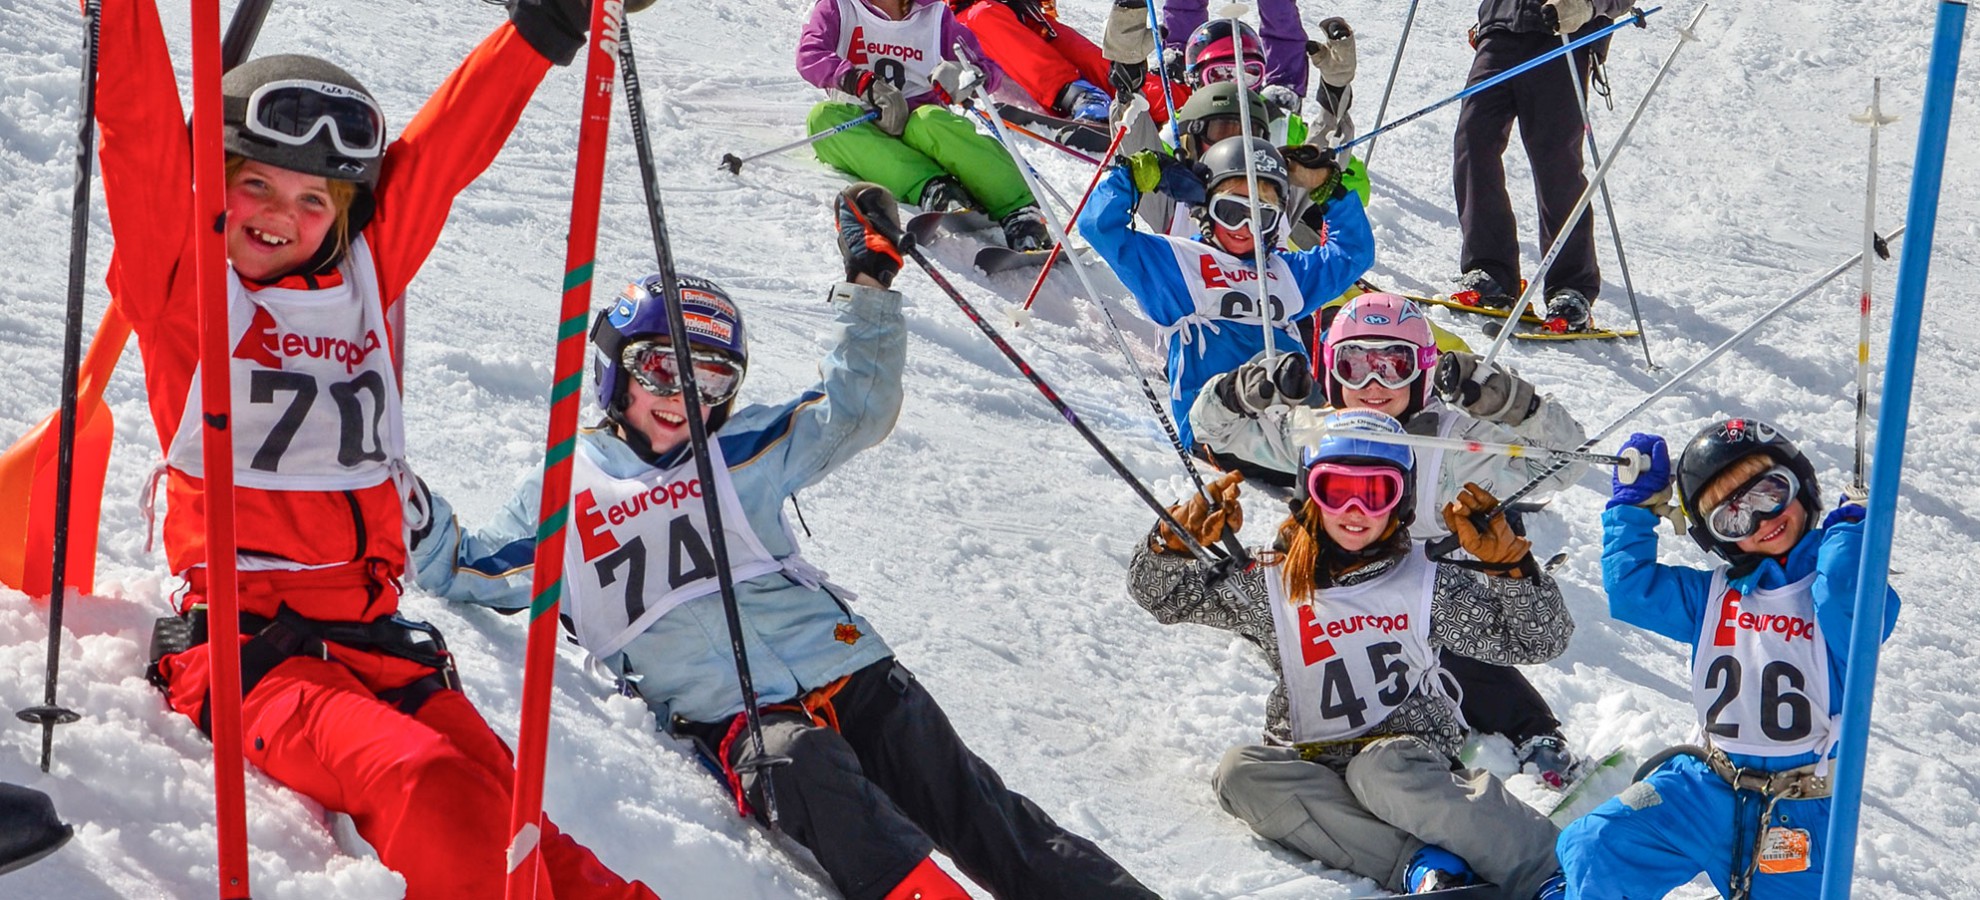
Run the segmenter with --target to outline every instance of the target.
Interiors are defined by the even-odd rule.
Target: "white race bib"
[[[374,264],[363,236],[357,238],[340,268],[343,284],[318,291],[273,288],[249,292],[230,267],[228,271],[229,371],[232,397],[231,422],[236,484],[262,490],[320,491],[361,489],[384,482],[405,452],[400,392]],[[166,458],[168,465],[194,477],[203,477],[201,383],[206,373],[199,369],[193,377],[183,417]]]
[[[1708,611],[1703,620],[1693,663],[1692,692],[1703,730],[1713,744],[1729,752],[1774,756],[1824,751],[1830,738],[1829,694],[1830,677],[1827,647],[1814,614],[1812,591],[1814,573],[1790,585],[1743,595],[1728,584],[1723,566],[1713,574]]]
[[[1436,580],[1436,564],[1427,559],[1418,547],[1389,571],[1362,584],[1318,590],[1310,604],[1289,602],[1278,569],[1267,573],[1268,595],[1288,694],[1293,738],[1300,743],[1356,738],[1381,724],[1419,688],[1425,675],[1435,669],[1436,652],[1429,642],[1431,606]]]
[[[875,14],[858,0],[836,0],[840,18],[838,54],[860,69],[870,70],[911,97],[932,89],[931,72],[945,58],[942,45],[943,16],[947,8],[938,3],[912,4],[907,19],[894,20]]]
[[[666,613],[688,601],[720,590],[702,488],[692,457],[669,469],[648,469],[637,477],[622,479],[605,473],[590,457],[590,452],[582,442],[574,458],[571,533],[565,544],[565,605],[581,644],[597,658],[607,660]],[[737,498],[718,440],[708,443],[730,565],[735,583],[784,569],[756,536]]]

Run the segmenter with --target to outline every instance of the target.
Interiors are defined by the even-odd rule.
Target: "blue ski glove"
[[[1867,514],[1864,506],[1845,494],[1839,496],[1836,508],[1827,514],[1821,523],[1824,530],[1833,526],[1847,522],[1859,522],[1864,520]]]
[[[1127,167],[1137,190],[1143,193],[1161,193],[1183,204],[1201,206],[1207,202],[1207,187],[1204,174],[1191,165],[1183,162],[1168,154],[1153,150],[1145,150],[1119,159],[1119,164]]]
[[[1631,506],[1648,506],[1671,487],[1671,465],[1665,440],[1658,435],[1635,433],[1623,444],[1619,455],[1640,457],[1640,472],[1619,467],[1612,476],[1612,496],[1606,507]]]
[[[1060,93],[1059,107],[1067,117],[1104,123],[1108,120],[1111,98],[1105,90],[1085,80],[1074,80],[1065,86]]]

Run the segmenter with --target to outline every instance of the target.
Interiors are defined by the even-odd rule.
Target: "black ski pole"
[[[757,695],[750,672],[717,494],[707,432],[701,415],[702,399],[693,381],[694,368],[658,183],[656,166],[648,132],[636,62],[626,21],[621,19],[618,47],[626,102],[641,173],[650,227],[662,282],[663,295],[678,371],[686,375],[688,382],[681,392],[707,520],[711,546],[754,758],[734,767],[741,773],[761,770],[764,813],[772,831],[778,827],[777,804],[771,782],[771,769],[791,762],[788,758],[770,756],[765,749]]]
[[[72,204],[71,238],[62,370],[62,392],[59,421],[48,643],[43,704],[18,711],[20,720],[41,725],[41,771],[50,771],[54,725],[76,722],[80,714],[57,704],[61,633],[67,583],[68,541],[77,410],[77,386],[83,318],[83,295],[87,264],[88,210],[93,168],[95,91],[101,0],[88,0],[84,9],[83,67],[79,93],[80,121],[78,131],[77,172]]]
[[[263,23],[273,0],[241,0],[231,17],[227,29],[223,35],[221,60],[222,72],[230,70],[243,62],[256,42]]]

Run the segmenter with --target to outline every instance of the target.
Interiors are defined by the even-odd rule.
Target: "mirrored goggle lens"
[[[375,157],[383,151],[383,117],[377,106],[361,94],[339,86],[312,82],[278,82],[262,86],[250,97],[245,124],[253,134],[291,145],[307,144],[321,131],[327,129],[336,148],[344,155],[361,158]]]
[[[1414,382],[1422,374],[1417,364],[1418,349],[1415,345],[1404,343],[1373,344],[1345,342],[1335,347],[1332,373],[1337,381],[1349,388],[1363,388],[1373,379],[1388,388],[1399,388]]]
[[[651,342],[640,342],[628,346],[622,353],[622,362],[632,377],[650,392],[663,397],[681,393],[682,385],[675,353],[671,345]],[[693,351],[692,356],[695,382],[704,401],[713,404],[725,403],[734,395],[739,386],[743,373],[735,361],[726,355],[715,351]]]
[[[1393,510],[1400,502],[1403,484],[1401,474],[1393,469],[1376,466],[1343,466],[1323,463],[1314,467],[1309,474],[1309,495],[1328,514],[1339,514],[1352,505],[1358,506],[1369,516],[1382,516]]]
[[[1213,197],[1209,204],[1209,214],[1212,220],[1228,229],[1235,230],[1244,228],[1250,224],[1250,217],[1253,204],[1249,198],[1226,194]],[[1253,233],[1271,233],[1275,231],[1280,219],[1280,212],[1277,207],[1266,203],[1258,203],[1257,208],[1262,227]]]
[[[1792,472],[1784,467],[1774,467],[1739,489],[1711,511],[1707,518],[1708,529],[1722,541],[1737,541],[1753,535],[1763,522],[1776,516],[1794,499],[1798,489],[1798,481]]]
[[[1239,65],[1232,61],[1222,61],[1205,65],[1203,69],[1202,81],[1206,84],[1239,80],[1237,76]],[[1243,76],[1242,83],[1247,87],[1255,89],[1264,82],[1265,68],[1261,62],[1247,61],[1242,66]]]

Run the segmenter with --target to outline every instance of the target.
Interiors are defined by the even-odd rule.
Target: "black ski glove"
[[[592,6],[588,0],[506,0],[509,17],[519,35],[544,57],[559,66],[569,65],[586,43]],[[656,0],[626,0],[622,9],[628,14],[642,10],[652,5]]]
[[[846,281],[850,282],[863,274],[871,277],[887,289],[903,264],[902,256],[892,237],[901,234],[897,201],[885,188],[870,182],[857,182],[842,190],[835,198],[834,211],[837,240],[845,262]]]
[[[1148,67],[1145,62],[1133,63],[1116,63],[1110,63],[1109,72],[1109,83],[1117,98],[1130,98],[1140,93],[1148,73]]]
[[[1220,380],[1214,394],[1226,408],[1237,414],[1255,418],[1274,405],[1304,403],[1314,386],[1306,358],[1288,352],[1269,361],[1248,362]]]
[[[1482,383],[1474,379],[1477,367],[1483,360],[1479,355],[1458,351],[1442,353],[1435,374],[1434,385],[1438,395],[1448,403],[1457,405],[1475,417],[1516,427],[1537,411],[1542,402],[1532,384],[1496,362]]]

